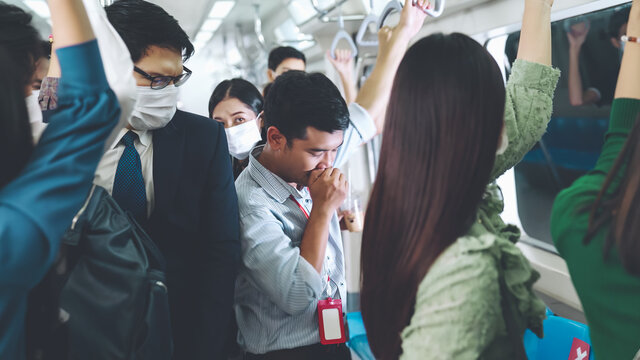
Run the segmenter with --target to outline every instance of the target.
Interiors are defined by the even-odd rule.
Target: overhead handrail
[[[344,25],[344,21],[340,12],[338,23],[340,28],[336,34],[333,40],[331,48],[331,56],[336,59],[335,51],[340,40],[344,40],[348,43],[351,48],[351,57],[354,58],[358,55],[358,49],[350,34],[345,30]]]
[[[321,16],[327,15],[337,8],[341,6],[348,0],[333,0],[333,4],[330,8],[326,9],[321,8],[318,0],[310,0],[310,2],[315,11]]]
[[[342,15],[343,21],[361,21],[365,19],[367,17],[364,15]],[[320,21],[324,23],[336,22],[340,22],[338,17],[329,17],[328,15],[324,15],[319,18]]]
[[[322,10],[319,5],[318,0],[310,0],[312,6],[316,12],[322,15],[326,14],[327,12],[326,10]]]
[[[356,44],[359,46],[378,46],[377,38],[374,40],[364,40],[364,38],[367,33],[369,29],[369,25],[373,23],[378,23],[378,16],[373,13],[371,13],[364,19],[360,27],[356,36]]]
[[[262,29],[262,22],[260,16],[260,4],[258,1],[254,1],[253,5],[254,9],[254,31],[257,37],[259,44],[261,45],[262,49],[266,51],[267,48],[265,40]]]
[[[424,10],[426,14],[432,17],[436,18],[442,15],[443,12],[445,8],[445,0],[434,0],[435,4],[434,4],[433,8],[429,8],[425,10]]]
[[[401,13],[403,7],[401,3],[395,0],[391,0],[385,7],[381,13],[378,19],[378,29],[382,29],[387,18],[393,13]]]
[[[378,24],[378,28],[381,29],[384,25],[384,23],[388,17],[391,13],[401,12],[403,7],[402,3],[396,0],[391,0],[386,6],[382,12],[379,19]],[[426,14],[432,17],[437,18],[443,14],[445,8],[446,0],[431,0],[434,2],[434,6],[430,8],[423,10]]]

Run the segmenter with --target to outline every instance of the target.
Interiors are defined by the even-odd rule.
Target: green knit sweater
[[[521,337],[527,327],[542,337],[542,323],[545,316],[545,307],[543,302],[534,295],[532,287],[539,275],[530,265],[526,258],[514,244],[520,237],[519,228],[504,223],[500,217],[504,205],[501,193],[494,182],[488,185],[477,214],[477,221],[464,236],[459,238],[441,254],[431,267],[419,286],[416,298],[415,311],[408,326],[402,332],[402,360],[443,359],[515,359],[516,346],[510,341],[503,314],[510,314],[502,309],[502,298],[508,296],[508,302],[516,308],[511,317],[521,331],[514,336]],[[551,67],[518,59],[514,64],[506,89],[505,124],[510,144],[504,154],[497,156],[492,173],[492,181],[520,161],[543,135],[551,116],[553,95],[560,73]],[[500,278],[504,279],[506,290],[500,291]]]
[[[632,359],[640,347],[640,278],[632,276],[624,270],[615,247],[607,258],[603,258],[603,247],[609,230],[608,226],[603,227],[589,245],[584,245],[583,241],[588,227],[589,206],[593,204],[607,176],[624,144],[640,110],[640,101],[631,99],[617,99],[613,103],[609,127],[602,152],[594,169],[574,182],[572,186],[562,191],[556,198],[552,212],[551,231],[556,247],[568,266],[573,283],[580,298],[590,329],[590,334],[594,353],[597,360],[613,359],[618,360]]]

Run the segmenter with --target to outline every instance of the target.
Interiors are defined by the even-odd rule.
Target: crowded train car
[[[0,0],[0,360],[150,360],[427,359],[640,360],[640,0]]]

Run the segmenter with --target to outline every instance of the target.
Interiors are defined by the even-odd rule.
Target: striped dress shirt
[[[331,221],[325,259],[321,275],[301,256],[299,248],[307,222],[306,216],[298,206],[297,202],[310,214],[312,207],[312,200],[307,189],[299,191],[262,166],[257,159],[263,148],[258,146],[250,154],[248,167],[238,178],[236,182],[240,215],[242,264],[236,283],[234,306],[239,330],[238,342],[245,351],[256,354],[320,343],[317,310],[317,302],[330,296],[342,299],[343,311],[346,310],[346,295],[345,264],[342,241],[338,218],[335,214]],[[335,166],[342,166],[352,151],[375,135],[376,129],[372,119],[364,109],[354,103],[349,106],[350,124],[344,135],[344,141],[336,156]]]

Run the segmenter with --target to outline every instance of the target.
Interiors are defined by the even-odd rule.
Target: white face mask
[[[153,130],[165,127],[171,121],[177,110],[178,89],[173,85],[169,85],[163,89],[155,90],[148,87],[142,87],[138,86],[136,89],[137,97],[137,101],[131,117],[129,120],[130,125],[136,130],[144,131],[145,130]]]
[[[243,160],[247,158],[251,150],[256,143],[261,140],[261,135],[258,126],[258,119],[260,115],[256,119],[230,128],[226,128],[225,130],[227,138],[229,151],[230,155],[239,160]]]
[[[43,118],[41,108],[38,99],[39,91],[33,91],[31,95],[25,98],[25,101],[28,113],[31,130],[34,143],[37,143],[42,133],[46,127],[46,124],[43,123]]]
[[[30,123],[42,123],[43,119],[41,108],[38,101],[38,94],[33,90],[32,94],[26,97],[25,100],[28,112]]]

